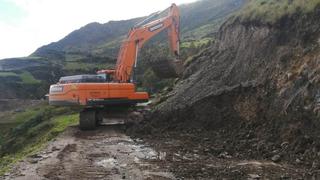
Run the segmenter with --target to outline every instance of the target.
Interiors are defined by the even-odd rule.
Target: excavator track
[[[143,113],[147,107],[146,105],[135,106],[129,105],[125,106],[125,105],[118,106],[112,105],[114,106],[110,106],[90,108],[83,109],[80,113],[80,117],[79,124],[81,130],[87,131],[94,130],[99,126],[123,125],[127,123],[132,121],[136,121],[143,118]]]
[[[97,114],[96,109],[86,108],[80,112],[79,125],[80,129],[83,130],[87,131],[88,130],[94,130],[97,126],[98,122],[97,118]]]

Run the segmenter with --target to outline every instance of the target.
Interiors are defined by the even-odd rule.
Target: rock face
[[[264,24],[256,22],[234,19],[227,21],[221,28],[218,34],[218,41],[213,45],[195,57],[184,73],[184,78],[178,82],[166,101],[158,105],[149,121],[144,123],[142,129],[152,133],[163,131],[192,131],[197,128],[211,132],[222,132],[222,138],[214,141],[228,142],[227,147],[233,150],[246,151],[250,150],[249,156],[272,157],[272,153],[268,152],[278,148],[279,154],[287,158],[293,154],[305,154],[307,159],[312,159],[317,157],[316,153],[320,151],[319,137],[320,117],[319,104],[320,90],[320,47],[318,41],[320,34],[320,10],[318,7],[314,12],[302,15],[298,13],[291,17],[284,17],[273,24]],[[286,148],[280,146],[282,142],[288,142]]]
[[[317,15],[313,13],[313,19],[307,19],[300,17],[295,17],[295,19],[286,19],[272,26],[268,25],[258,24],[254,22],[240,22],[236,20],[232,23],[228,22],[222,27],[219,33],[219,42],[195,57],[193,63],[185,70],[184,79],[175,87],[174,96],[164,103],[167,109],[173,109],[166,104],[185,106],[185,105],[191,105],[204,98],[217,94],[221,94],[222,91],[229,91],[232,87],[244,84],[252,84],[249,86],[266,85],[278,92],[278,97],[282,99],[283,107],[281,110],[285,111],[303,90],[296,87],[304,87],[313,85],[317,85],[318,75],[319,51],[319,46],[316,42],[319,33],[317,21]],[[316,102],[317,92],[313,92],[313,97],[314,103]]]

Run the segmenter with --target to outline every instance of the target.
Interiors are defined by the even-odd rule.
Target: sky
[[[197,1],[195,0],[0,0],[0,59],[15,57],[21,57],[30,55],[33,52],[39,47],[61,39],[71,32],[89,23],[94,22],[105,23],[111,20],[123,20],[148,15],[154,12],[165,9],[171,5],[171,3],[182,4]]]

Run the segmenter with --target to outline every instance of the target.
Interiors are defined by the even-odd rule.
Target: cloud
[[[91,22],[96,22],[105,23],[111,20],[117,20],[128,19],[147,15],[156,11],[164,9],[170,6],[172,2],[171,0],[137,0],[133,1],[129,0],[57,0],[6,0],[14,4],[25,12],[24,15],[17,24],[9,24],[4,22],[0,22],[0,59],[4,58],[22,56],[27,56],[41,46],[59,40],[74,30],[79,28]],[[179,4],[191,2],[196,0],[176,0],[175,2]]]

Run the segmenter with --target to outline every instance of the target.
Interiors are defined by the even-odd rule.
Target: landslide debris
[[[171,92],[166,95],[167,99],[158,105],[146,120],[130,129],[135,133],[149,135],[160,138],[177,137],[173,134],[187,134],[192,141],[185,141],[184,145],[190,149],[206,144],[211,149],[207,155],[219,156],[224,150],[232,157],[243,159],[261,159],[273,161],[277,163],[285,162],[308,169],[303,177],[319,177],[320,143],[320,20],[320,6],[317,6],[313,11],[306,13],[298,11],[289,16],[283,16],[272,23],[240,18],[233,18],[223,24],[217,35],[217,41],[192,59],[184,72],[183,77],[175,86]]]

